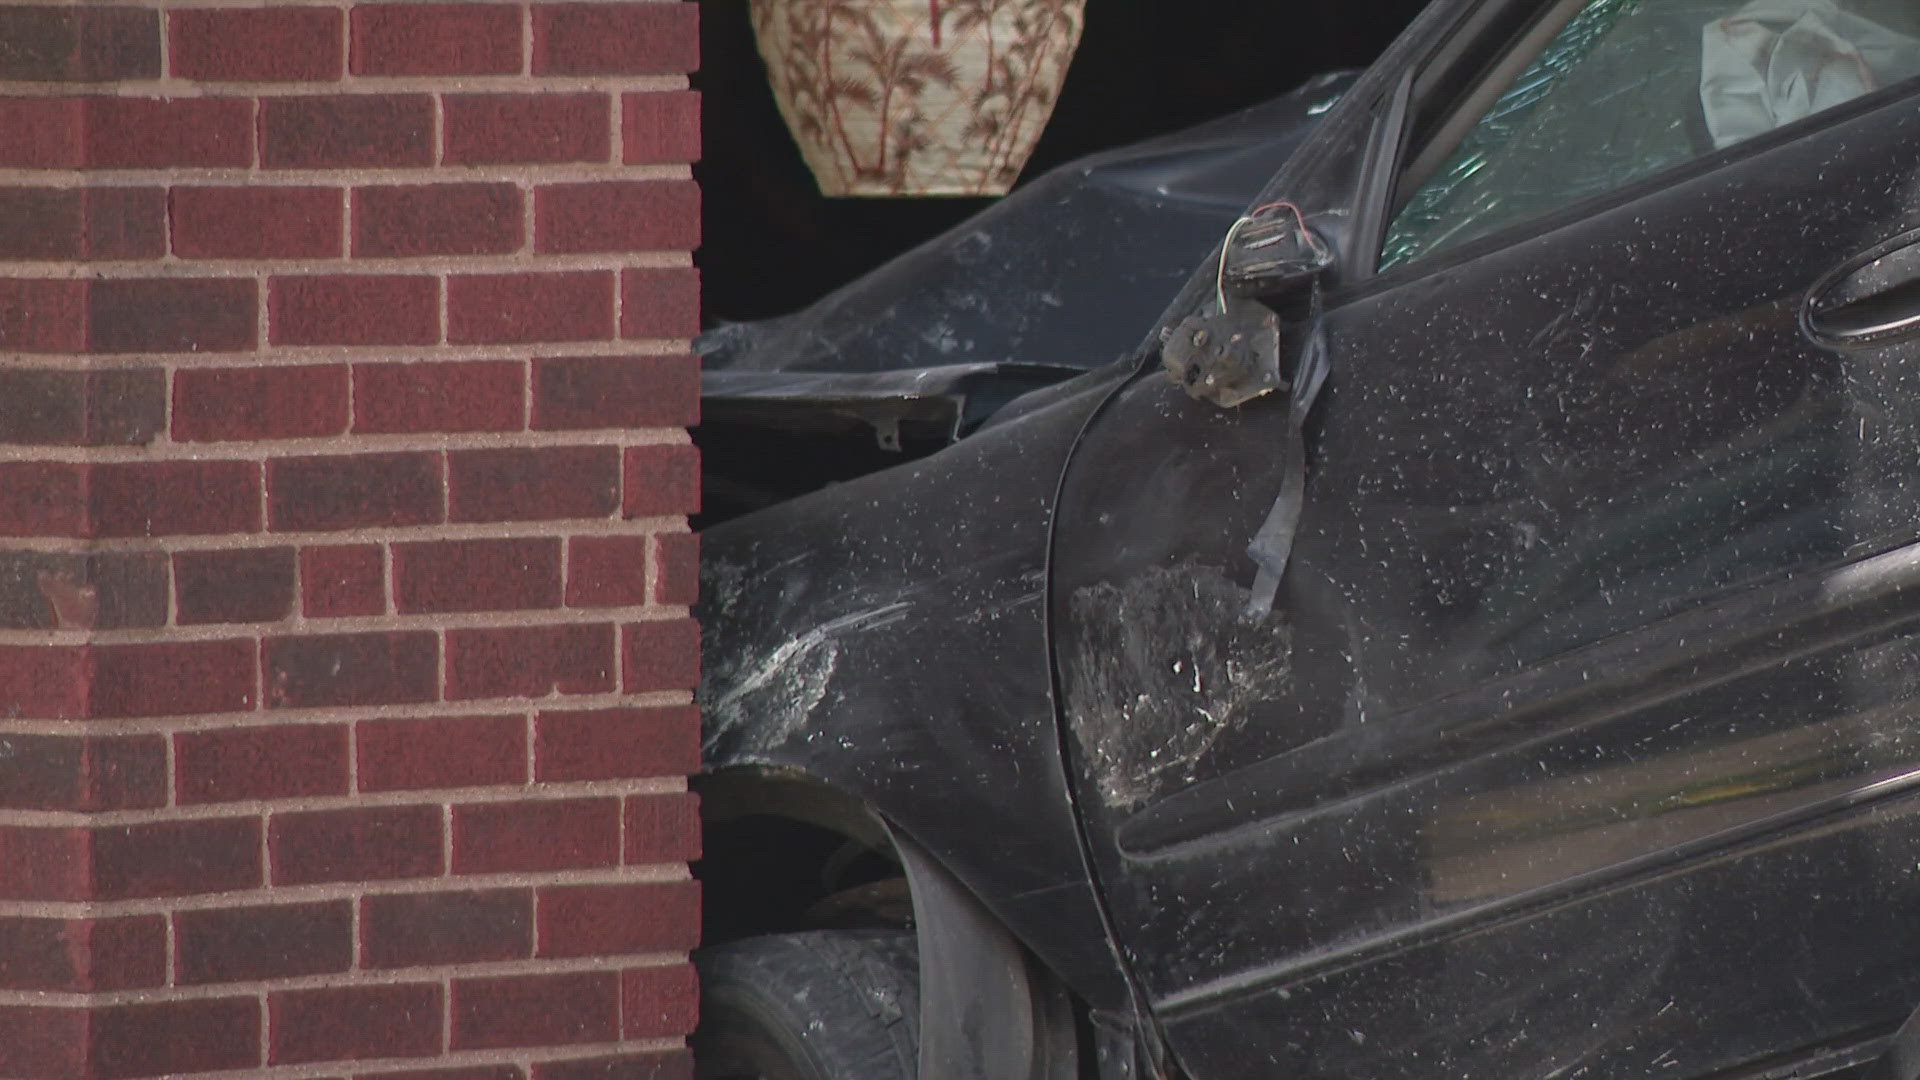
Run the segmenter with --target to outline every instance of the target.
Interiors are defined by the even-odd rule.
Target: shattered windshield
[[[1591,0],[1576,11],[1497,98],[1434,173],[1424,180],[1395,217],[1381,256],[1382,269],[1557,210],[1920,73],[1920,0]]]

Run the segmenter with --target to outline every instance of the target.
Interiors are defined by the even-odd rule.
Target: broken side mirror
[[[1309,293],[1332,262],[1331,248],[1313,232],[1293,203],[1277,202],[1261,206],[1237,221],[1224,240],[1213,302],[1162,333],[1162,363],[1169,376],[1194,397],[1228,409],[1290,385],[1281,370],[1281,320],[1276,310]]]

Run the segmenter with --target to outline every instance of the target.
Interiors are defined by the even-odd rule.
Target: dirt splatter
[[[1097,778],[1103,800],[1115,808],[1132,808],[1152,798],[1169,783],[1194,780],[1196,767],[1223,734],[1245,724],[1249,708],[1286,693],[1291,683],[1291,631],[1278,614],[1252,619],[1245,614],[1249,592],[1216,568],[1186,561],[1118,583],[1101,583],[1077,590],[1068,603],[1077,643],[1067,671],[1069,723]]]

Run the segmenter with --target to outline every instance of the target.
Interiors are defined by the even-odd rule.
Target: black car
[[[707,453],[736,473],[805,471],[809,444],[873,443],[801,496],[775,482],[704,537],[708,941],[698,1068],[713,1077],[1816,1077],[1920,1073],[1920,878],[1920,2],[1898,0],[1440,0],[1322,116],[1303,103],[1294,140],[1263,190],[1208,225],[1217,241],[1155,320],[1140,302],[1062,308],[1094,330],[1135,319],[1143,340],[1118,360],[1056,343],[965,358],[974,368],[815,362],[764,394],[718,373],[708,417],[734,440]],[[1122,231],[1111,255],[1085,273],[1130,274]]]

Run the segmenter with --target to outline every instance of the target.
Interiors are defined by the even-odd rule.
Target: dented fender
[[[1123,362],[1013,405],[983,430],[931,457],[834,486],[716,526],[703,534],[703,747],[707,770],[750,766],[798,771],[864,802],[950,874],[1072,990],[1097,1008],[1124,1010],[1130,1001],[1081,848],[1061,751],[1047,639],[1047,547],[1058,480],[1086,418],[1135,364]]]

